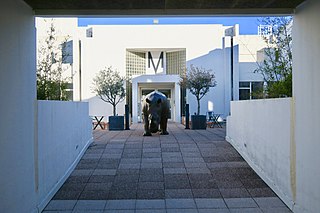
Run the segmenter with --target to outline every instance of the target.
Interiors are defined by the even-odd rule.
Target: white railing
[[[37,128],[35,147],[36,187],[38,191],[39,198],[38,203],[38,208],[42,210],[61,186],[72,171],[80,159],[90,143],[92,142],[92,131],[91,120],[89,116],[88,103],[80,102],[45,101],[44,101],[37,101],[37,121],[36,130]]]
[[[294,158],[294,154],[291,149],[294,132],[293,120],[293,107],[291,98],[284,98],[282,99],[269,99],[231,102],[231,115],[227,119],[227,133],[226,140],[231,143],[257,173],[276,193],[292,210],[294,204],[293,199],[292,187],[291,168]]]

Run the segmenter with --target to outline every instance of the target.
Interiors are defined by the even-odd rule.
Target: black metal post
[[[231,48],[230,46],[231,50],[231,65],[230,63],[231,67],[231,101],[235,100],[234,99],[233,84],[233,36],[231,36]]]
[[[129,125],[129,106],[127,103],[125,106],[125,130],[130,130]]]
[[[186,123],[185,128],[186,129],[190,129],[189,126],[189,104],[186,104],[185,120]]]

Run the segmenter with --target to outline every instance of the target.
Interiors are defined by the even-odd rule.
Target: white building
[[[181,122],[181,118],[185,113],[185,104],[190,103],[190,114],[195,113],[197,108],[196,98],[191,94],[182,90],[179,85],[180,76],[191,64],[211,70],[216,75],[217,86],[210,89],[209,93],[201,99],[201,114],[205,114],[210,111],[220,114],[223,119],[230,114],[231,86],[231,40],[226,31],[234,28],[233,47],[233,100],[250,99],[250,95],[253,89],[263,85],[262,75],[253,73],[257,66],[257,55],[266,45],[262,37],[255,35],[239,35],[239,25],[231,26],[225,26],[217,24],[186,25],[97,25],[77,28],[75,19],[67,19],[64,25],[73,38],[73,66],[72,64],[74,100],[89,101],[90,115],[102,115],[107,116],[112,114],[112,106],[104,102],[92,92],[93,79],[100,70],[110,66],[116,69],[124,76],[130,78],[131,82],[127,86],[127,99],[117,106],[117,114],[124,114],[124,104],[129,103],[133,123],[141,122],[141,103],[145,95],[154,90],[159,90],[168,96],[171,106],[171,121]]]
[[[155,89],[162,91],[170,98],[172,112],[171,119],[179,123],[184,112],[184,99],[179,86],[179,74],[192,64],[211,70],[215,73],[217,84],[201,101],[201,114],[211,111],[221,114],[224,119],[229,114],[231,95],[230,37],[225,37],[225,30],[233,26],[207,25],[119,25],[87,26],[85,36],[81,40],[81,61],[82,85],[81,96],[90,102],[90,114],[107,115],[111,114],[111,106],[103,102],[91,92],[92,79],[98,71],[107,66],[111,66],[117,69],[122,75],[132,77],[132,92],[128,91],[129,96],[133,96],[130,102],[133,122],[140,122],[141,102],[144,95]],[[257,52],[267,45],[259,35],[239,35],[239,26],[235,25],[236,33],[234,37],[234,100],[239,100],[239,93],[244,98],[249,96],[254,85],[263,85],[261,75],[253,73],[257,65]],[[195,113],[197,107],[195,97],[187,92],[186,102],[190,104],[190,113]],[[118,113],[123,114],[125,101],[118,105]]]

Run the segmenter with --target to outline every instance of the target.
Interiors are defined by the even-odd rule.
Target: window
[[[263,86],[264,82],[239,82],[239,100],[247,100],[256,99],[258,98],[257,95],[259,93],[263,90]]]

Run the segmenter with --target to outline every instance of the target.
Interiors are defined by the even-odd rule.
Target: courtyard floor
[[[153,213],[190,212],[209,213],[240,212],[250,213],[255,212],[291,212],[277,196],[251,168],[231,145],[225,141],[225,128],[210,128],[206,130],[185,130],[181,124],[169,123],[168,127],[169,135],[164,135],[155,134],[151,137],[143,137],[143,124],[133,124],[128,131],[118,131],[94,130],[94,141],[87,150],[75,169],[47,206],[43,212],[48,213],[59,212],[63,213],[80,212],[100,213],[119,212],[141,213],[148,212]]]

